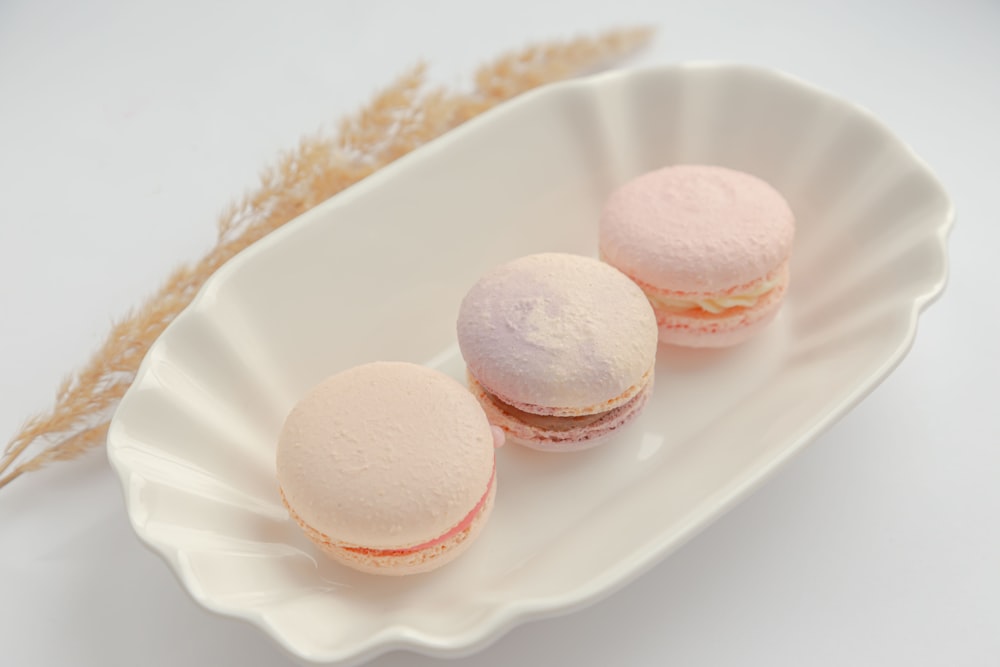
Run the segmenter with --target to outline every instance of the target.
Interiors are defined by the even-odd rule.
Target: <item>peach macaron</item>
[[[789,285],[789,264],[796,222],[790,206],[777,190],[756,176],[724,167],[704,165],[674,165],[643,174],[615,190],[606,201],[599,223],[599,248],[602,259],[622,271],[641,287],[655,310],[660,342],[691,347],[724,347],[744,342],[768,325],[778,313]]]
[[[491,422],[502,429],[510,441],[539,450],[565,452],[596,446],[635,418],[645,405],[653,385],[657,337],[656,323],[652,308],[640,289],[618,270],[594,258],[558,253],[544,253],[518,258],[486,273],[466,294],[458,311],[457,332],[461,353],[466,362],[470,388],[478,398]]]
[[[400,575],[430,571],[448,563],[468,549],[483,528],[493,508],[496,490],[494,449],[504,438],[490,423],[476,400],[462,384],[435,370],[404,362],[373,362],[336,373],[310,390],[292,409],[283,426],[277,446],[276,471],[283,503],[308,538],[336,562],[369,573]]]

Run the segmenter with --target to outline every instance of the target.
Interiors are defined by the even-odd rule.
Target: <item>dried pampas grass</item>
[[[49,412],[31,417],[6,446],[0,460],[0,489],[27,472],[35,471],[52,462],[72,460],[105,442],[111,412],[130,384],[147,349],[177,314],[190,302],[209,276],[231,257],[280,226],[398,158],[491,107],[539,85],[599,69],[645,45],[653,33],[648,29],[610,31],[597,37],[529,47],[500,58],[478,70],[472,91],[425,90],[424,68],[418,66],[399,78],[359,111],[342,121],[335,136],[311,135],[262,173],[259,185],[228,208],[219,219],[217,244],[200,261],[178,268],[148,301],[115,324],[104,343],[82,369],[65,379]]]

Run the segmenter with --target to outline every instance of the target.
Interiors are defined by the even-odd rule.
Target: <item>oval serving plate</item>
[[[869,113],[781,73],[741,65],[688,64],[616,72],[547,87],[502,106],[414,152],[285,226],[224,266],[153,346],[114,418],[108,437],[109,456],[122,481],[130,519],[138,535],[166,560],[195,599],[211,610],[252,621],[297,657],[314,662],[358,661],[400,647],[435,655],[467,654],[525,619],[568,611],[605,595],[643,572],[748,493],[883,380],[910,349],[919,312],[942,291],[946,278],[946,237],[954,216],[947,195],[926,166]],[[596,223],[603,201],[613,188],[637,174],[670,163],[712,163],[752,172],[771,183],[787,197],[798,218],[791,287],[780,317],[757,339],[727,352],[660,348],[655,393],[643,415],[606,446],[574,455],[554,456],[507,446],[498,452],[498,495],[494,515],[477,544],[457,562],[431,574],[385,579],[348,571],[322,558],[285,514],[274,482],[274,441],[286,413],[304,391],[327,375],[364,361],[390,359],[426,363],[461,379],[465,371],[455,343],[454,320],[461,297],[485,270],[519,255],[552,250],[596,255]]]

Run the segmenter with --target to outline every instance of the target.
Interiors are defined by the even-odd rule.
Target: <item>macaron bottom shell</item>
[[[371,549],[337,542],[303,521],[282,496],[286,509],[308,538],[326,555],[336,562],[361,572],[380,575],[399,576],[429,572],[450,563],[464,553],[474,542],[486,524],[495,504],[496,482],[494,476],[482,501],[472,512],[471,520],[462,522],[460,530],[442,540],[433,540],[431,544],[422,548],[388,549]]]
[[[654,372],[650,369],[641,388],[626,402],[604,412],[588,415],[565,417],[528,413],[505,403],[486,390],[470,372],[468,376],[469,388],[479,401],[491,423],[504,431],[508,442],[547,452],[573,452],[588,449],[604,443],[617,431],[635,419],[641,412],[647,403],[654,384]]]

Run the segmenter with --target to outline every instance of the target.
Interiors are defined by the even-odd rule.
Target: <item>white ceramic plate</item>
[[[110,458],[122,479],[129,515],[139,536],[166,559],[190,593],[208,609],[253,621],[295,655],[310,661],[356,661],[399,647],[443,656],[473,651],[525,619],[568,611],[607,594],[647,569],[741,498],[876,386],[899,363],[913,340],[919,311],[941,292],[946,278],[946,235],[953,217],[948,197],[926,166],[870,114],[780,73],[738,65],[695,64],[618,72],[544,88],[487,113],[309,212],[225,265],[154,345],[114,419],[108,440]],[[739,348],[719,353],[660,348],[655,394],[644,414],[609,445],[575,455],[547,455],[507,446],[499,451],[496,511],[478,543],[460,560],[434,573],[401,579],[355,574],[324,560],[285,515],[273,477],[273,445],[284,416],[303,391],[327,375],[363,361],[389,359],[427,363],[462,379],[464,369],[455,344],[454,319],[461,296],[485,270],[519,255],[555,250],[595,255],[597,214],[609,190],[647,169],[679,162],[715,163],[753,172],[779,188],[799,218],[791,289],[780,317],[763,335]]]

